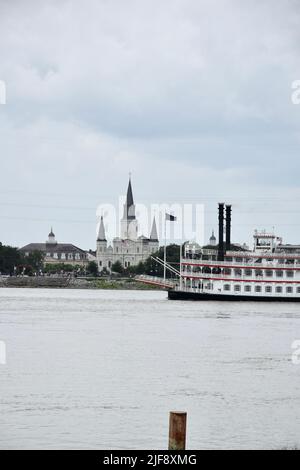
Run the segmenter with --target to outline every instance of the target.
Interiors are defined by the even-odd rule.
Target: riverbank
[[[141,283],[131,278],[117,278],[113,279],[107,278],[81,278],[48,276],[28,277],[13,277],[0,277],[0,287],[10,287],[14,288],[18,287],[23,288],[46,288],[91,289],[135,290],[160,290],[159,287]]]

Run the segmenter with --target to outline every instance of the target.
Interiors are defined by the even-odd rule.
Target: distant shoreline
[[[46,288],[69,289],[91,289],[95,290],[99,289],[106,290],[162,290],[159,287],[141,283],[131,278],[110,279],[96,278],[84,278],[40,276],[36,277],[14,277],[16,276],[6,277],[2,276],[0,279],[0,288]]]

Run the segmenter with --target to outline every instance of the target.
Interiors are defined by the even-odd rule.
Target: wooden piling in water
[[[169,441],[168,450],[185,450],[186,444],[186,430],[187,412],[170,412],[169,423]]]

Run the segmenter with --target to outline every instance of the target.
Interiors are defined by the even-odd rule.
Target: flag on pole
[[[174,215],[170,214],[169,214],[165,212],[164,232],[165,237],[164,252],[164,281],[166,281],[166,260],[167,256],[166,249],[167,242],[166,241],[166,223],[167,221],[171,221],[173,222],[177,220],[177,219]]]

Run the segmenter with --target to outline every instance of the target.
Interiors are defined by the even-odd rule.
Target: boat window
[[[277,286],[276,289],[276,293],[282,293],[282,287],[281,286]]]
[[[293,293],[293,287],[289,286],[286,288],[286,292],[289,293]]]
[[[231,286],[229,284],[225,284],[224,287],[224,291],[230,291],[231,290]]]
[[[220,274],[221,272],[221,268],[213,268],[212,271],[213,274]]]
[[[294,271],[287,271],[286,274],[288,278],[293,278],[294,276]]]
[[[273,277],[273,271],[271,270],[266,270],[266,276],[269,277]]]
[[[246,269],[245,271],[245,275],[248,276],[252,276],[252,270],[250,269]]]
[[[242,274],[242,270],[240,269],[236,269],[234,270],[235,276],[241,276]]]
[[[277,272],[276,270],[276,277],[283,277],[283,271],[278,270]]]
[[[251,290],[252,290],[250,285],[246,285],[245,288],[245,292],[251,292]]]
[[[235,293],[236,292],[240,292],[241,290],[241,286],[239,285],[235,285],[234,288]]]
[[[267,294],[268,293],[272,293],[272,286],[266,286],[265,290]]]
[[[207,267],[203,267],[203,273],[210,274],[211,274],[211,268]]]
[[[260,293],[262,290],[261,286],[255,286],[255,292]]]

